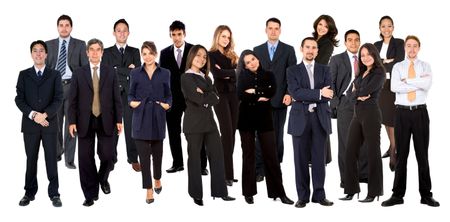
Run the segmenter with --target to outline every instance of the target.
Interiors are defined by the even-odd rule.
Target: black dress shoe
[[[388,149],[382,156],[382,158],[386,158],[390,156],[390,150],[388,147]]]
[[[298,208],[304,208],[308,202],[307,201],[299,200],[295,203],[295,207]]]
[[[232,186],[233,184],[233,180],[225,180],[227,186]]]
[[[205,176],[209,174],[209,171],[205,168],[206,169],[202,169],[201,172],[202,175]]]
[[[61,161],[62,159],[61,155],[57,156],[57,161]]]
[[[344,183],[342,182],[340,182],[340,188],[344,188]]]
[[[245,200],[248,204],[254,204],[254,201],[253,196],[249,196],[248,198],[246,195]]]
[[[238,180],[236,179],[231,180],[234,182],[238,182]]]
[[[354,195],[355,194],[347,194],[345,197],[341,198],[338,199],[344,201],[349,201],[353,199]],[[358,194],[358,199],[359,197],[359,192]]]
[[[101,190],[102,190],[104,194],[110,194],[111,192],[110,185],[107,180],[105,183],[101,184]]]
[[[334,203],[330,201],[325,198],[319,201],[312,200],[313,203],[318,203],[323,206],[332,206]]]
[[[293,201],[286,196],[281,196],[283,197],[279,197],[282,203],[291,205],[294,204],[294,201]],[[276,200],[276,198],[273,199]]]
[[[367,203],[375,201],[373,200],[376,198],[368,195],[365,199],[361,200],[358,201],[362,203]],[[377,202],[379,200],[379,196],[377,196]]]
[[[392,196],[387,200],[382,202],[381,206],[386,207],[402,204],[404,203],[404,202],[403,198],[399,197]]]
[[[27,206],[30,202],[31,201],[32,201],[36,198],[32,197],[29,197],[25,195],[26,196],[21,197],[23,198],[19,201],[19,206]]]
[[[262,182],[264,180],[264,176],[258,175],[256,177],[256,182]]]
[[[229,196],[225,196],[220,198],[223,199],[225,201],[234,201],[236,198]],[[212,198],[215,199],[215,197]]]
[[[74,163],[72,162],[68,162],[65,164],[68,169],[76,169],[76,167]]]
[[[93,199],[89,200],[87,199],[83,202],[83,206],[89,207],[93,205],[94,204],[94,200]]]
[[[158,188],[155,187],[154,189],[155,193],[160,194],[162,190],[162,186]]]
[[[62,203],[59,196],[55,196],[51,198],[52,204],[54,207],[61,207],[62,205]]]
[[[183,171],[184,169],[184,167],[183,166],[175,167],[177,166],[173,166],[165,171],[168,173],[174,173],[178,171]]]
[[[203,206],[203,201],[204,200],[200,199],[193,198],[195,204],[200,205],[198,206]]]
[[[440,205],[441,204],[432,197],[422,197],[420,202],[421,204],[425,204],[432,207],[439,207]]]

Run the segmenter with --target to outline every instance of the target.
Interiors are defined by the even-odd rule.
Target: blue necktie
[[[40,77],[42,76],[42,71],[39,70],[37,73],[37,76]]]
[[[66,71],[67,56],[66,47],[66,40],[63,40],[63,42],[60,49],[60,53],[58,59],[57,67],[56,69],[60,72],[61,76],[65,76],[64,75]]]
[[[271,62],[273,59],[273,58],[275,51],[275,46],[271,46],[270,49],[269,54]]]

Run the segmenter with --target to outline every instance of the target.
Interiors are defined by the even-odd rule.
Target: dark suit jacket
[[[283,103],[283,98],[285,94],[289,94],[287,88],[286,73],[286,69],[291,66],[297,63],[295,52],[293,47],[284,43],[280,41],[279,42],[272,61],[270,59],[267,42],[264,43],[254,48],[255,55],[257,55],[264,70],[271,71],[275,75],[277,90],[271,101],[272,106],[276,108],[281,108],[286,107]]]
[[[308,114],[308,105],[312,103],[317,103],[317,114],[321,125],[327,134],[331,134],[331,120],[330,115],[331,111],[328,103],[329,99],[324,97],[320,97],[320,91],[323,87],[331,85],[331,78],[328,66],[322,65],[316,62],[314,65],[314,89],[311,88],[307,71],[304,63],[303,62],[295,66],[289,67],[287,70],[287,77],[289,94],[293,97],[294,101],[290,111],[288,127],[288,133],[294,136],[300,136],[303,134],[306,124],[306,117]]]
[[[192,46],[192,44],[185,42],[185,47],[180,68],[178,67],[174,53],[174,45],[171,45],[162,50],[160,54],[160,66],[164,68],[169,69],[171,74],[171,89],[172,93],[173,105],[171,109],[184,110],[186,107],[185,100],[181,88],[180,80],[181,76],[186,70],[186,64],[187,56]]]
[[[136,68],[141,66],[140,54],[139,49],[132,47],[127,45],[125,48],[123,58],[119,50],[116,45],[114,45],[105,49],[102,58],[102,62],[107,65],[109,65],[114,68],[118,77],[119,88],[127,93],[128,93],[130,82],[129,84],[130,75],[130,71],[133,70],[127,67],[131,64],[134,64]]]
[[[87,55],[86,48],[86,44],[84,41],[71,37],[70,39],[67,51],[67,57],[68,65],[72,72],[76,69],[84,65],[90,64]],[[46,42],[48,50],[48,53],[46,61],[46,65],[55,70],[57,64],[59,47],[59,38],[55,38],[57,39],[50,40]]]
[[[363,79],[363,75],[360,75],[353,81],[355,88],[353,92],[351,87],[347,92],[347,93],[351,98],[353,104],[359,103],[357,104],[377,104],[378,106],[378,102],[380,95],[380,91],[382,90],[386,77],[385,70],[381,68],[370,69],[368,76],[367,74]],[[357,100],[358,97],[367,96],[370,95],[370,98],[366,99],[365,101],[361,101]]]
[[[181,76],[181,88],[185,98],[186,102],[186,109],[184,114],[183,125],[183,131],[185,134],[196,133],[201,133],[210,132],[218,129],[214,119],[214,115],[212,109],[213,105],[215,105],[219,102],[219,98],[210,78],[208,77],[204,78],[198,75],[191,73],[186,73]],[[196,91],[197,86],[203,91],[203,94]]]
[[[224,55],[218,50],[216,51],[212,51],[208,52],[210,60],[210,64],[211,72],[214,77],[214,85],[219,93],[227,93],[236,91],[236,65],[232,64],[231,60]],[[220,66],[221,69],[219,69],[215,66],[216,64]]]
[[[63,95],[61,80],[61,76],[59,72],[46,66],[42,77],[38,77],[34,67],[29,68],[20,72],[18,79],[16,89],[17,93],[15,100],[17,106],[23,114],[22,117],[22,124],[21,131],[24,133],[57,133],[58,131],[56,114],[61,105],[62,105]],[[49,127],[43,127],[29,118],[29,115],[32,110],[39,112],[48,114],[47,120],[49,123]]]
[[[386,55],[387,58],[383,58],[386,59],[394,59],[394,61],[390,63],[383,63],[384,67],[386,70],[386,72],[392,73],[392,69],[394,65],[398,62],[402,61],[405,59],[404,40],[400,39],[397,39],[393,37],[390,40],[388,48]],[[383,42],[382,40],[374,43],[375,46],[378,50],[380,53],[382,46]]]
[[[93,90],[91,69],[89,64],[74,71],[70,90],[69,101],[69,124],[77,124],[78,135],[81,137],[85,137],[87,133],[92,112]],[[105,134],[112,137],[116,123],[122,123],[122,108],[120,94],[118,86],[117,76],[111,67],[100,63],[100,81],[99,85],[100,91],[100,103],[101,117]]]
[[[335,118],[337,117],[337,108],[340,102],[341,97],[345,92],[350,83],[352,76],[352,70],[353,68],[348,56],[348,52],[346,51],[332,57],[329,65],[330,69],[332,83],[331,86],[334,92],[334,96],[330,103],[330,107],[332,111],[332,117]]]
[[[318,41],[318,54],[315,59],[315,62],[325,65],[328,65],[331,56],[334,50],[334,46],[331,40],[327,38],[320,38]]]

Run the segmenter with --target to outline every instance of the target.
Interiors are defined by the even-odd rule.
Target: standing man
[[[403,198],[406,192],[407,172],[407,160],[410,149],[410,143],[411,135],[413,136],[414,148],[418,166],[419,174],[419,190],[421,197],[420,203],[435,207],[440,206],[439,202],[434,199],[431,190],[431,182],[428,156],[429,134],[429,118],[426,103],[427,94],[431,86],[432,78],[432,73],[430,65],[417,57],[421,44],[419,38],[413,35],[408,35],[405,40],[405,49],[406,59],[394,65],[392,72],[391,83],[391,89],[396,95],[395,103],[396,107],[395,118],[395,139],[397,147],[397,165],[395,169],[395,176],[392,196],[381,204],[386,207],[404,203]]]
[[[120,19],[114,23],[113,34],[116,39],[116,44],[106,49],[105,49],[102,61],[107,65],[113,67],[118,78],[119,87],[122,101],[122,105],[124,125],[126,145],[127,155],[127,161],[131,164],[133,169],[137,172],[141,171],[136,147],[134,140],[131,137],[132,111],[127,102],[128,98],[130,76],[129,75],[131,70],[137,67],[141,66],[140,54],[138,49],[127,45],[127,39],[129,35],[129,25],[125,19]],[[117,162],[117,147],[119,138],[118,133],[115,139],[114,162]]]
[[[65,153],[65,164],[68,169],[76,169],[74,162],[74,158],[76,146],[76,138],[71,137],[68,132],[68,118],[67,120],[69,102],[68,100],[72,74],[75,69],[88,64],[88,59],[86,55],[86,44],[84,41],[71,37],[72,25],[73,25],[71,17],[67,15],[61,15],[57,21],[57,26],[59,37],[55,39],[47,41],[48,49],[48,56],[45,64],[50,68],[55,69],[60,72],[62,79],[63,95],[63,103],[57,114],[59,127],[58,128],[57,155],[57,160],[60,161],[63,153]]]
[[[294,101],[290,113],[288,128],[288,133],[292,135],[293,140],[294,152],[295,171],[298,200],[295,206],[299,208],[305,207],[310,198],[310,177],[308,163],[311,159],[312,167],[313,189],[312,202],[318,203],[324,206],[330,206],[334,203],[328,200],[327,201],[324,189],[325,173],[325,142],[327,137],[331,132],[331,122],[330,109],[328,102],[333,96],[333,91],[330,87],[331,83],[331,79],[328,66],[317,63],[314,60],[318,52],[318,46],[316,40],[312,37],[306,37],[301,44],[301,51],[303,54],[303,62],[287,69],[288,90]]]
[[[82,189],[85,197],[84,206],[90,206],[94,204],[93,201],[98,199],[99,183],[102,190],[105,194],[111,193],[108,177],[110,172],[114,166],[114,139],[115,127],[120,135],[122,128],[122,107],[117,77],[112,67],[106,65],[101,63],[103,51],[103,43],[97,39],[90,39],[87,44],[87,54],[89,58],[89,64],[75,70],[72,81],[69,100],[70,104],[69,109],[69,133],[73,138],[78,133],[79,148],[78,155],[80,180]],[[97,153],[100,159],[100,167],[98,173],[94,156]],[[97,152],[95,150],[96,136],[97,138]]]
[[[45,65],[45,60],[47,56],[47,46],[42,40],[32,42],[30,47],[31,55],[34,63],[33,67],[27,69],[20,72],[16,88],[17,93],[15,100],[17,106],[23,114],[21,131],[23,135],[27,159],[25,189],[25,194],[18,204],[21,206],[26,206],[35,199],[35,195],[38,189],[37,176],[37,163],[39,154],[40,142],[42,141],[44,150],[47,175],[49,181],[48,194],[54,207],[62,207],[59,191],[59,185],[57,168],[56,149],[56,144],[58,128],[56,114],[62,103],[62,99],[63,95],[61,83],[61,76],[59,72],[52,69]]]
[[[345,155],[347,142],[348,132],[354,111],[354,107],[351,103],[350,92],[347,97],[347,91],[352,89],[351,86],[355,76],[359,74],[358,61],[358,52],[360,45],[360,36],[358,31],[351,29],[346,32],[344,37],[347,50],[340,54],[333,56],[329,64],[332,82],[331,87],[334,92],[334,96],[330,103],[331,111],[337,118],[338,140],[338,161],[341,180],[340,185],[343,189],[345,162]],[[368,160],[367,159],[368,152],[366,147],[361,148],[358,165],[359,167],[359,174],[360,181],[367,181]]]
[[[291,97],[288,92],[287,88],[286,71],[287,68],[297,63],[295,52],[293,47],[280,41],[279,38],[281,31],[281,21],[276,18],[271,18],[266,21],[266,27],[265,31],[268,37],[268,41],[254,48],[254,51],[260,60],[263,69],[274,72],[276,82],[276,90],[275,94],[271,99],[273,122],[276,139],[277,155],[279,162],[281,163],[283,159],[284,147],[283,139],[284,135],[284,127],[286,119],[287,110],[287,106],[291,104]],[[257,145],[256,153],[257,179],[258,183],[264,179],[264,167],[262,159],[260,146]]]

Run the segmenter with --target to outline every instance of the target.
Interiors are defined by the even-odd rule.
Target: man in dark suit
[[[79,170],[81,186],[85,197],[84,206],[90,206],[94,204],[93,201],[98,199],[99,183],[102,190],[105,194],[111,193],[108,177],[110,172],[114,166],[114,133],[116,127],[119,135],[122,129],[122,109],[120,93],[118,86],[117,76],[112,67],[100,63],[103,52],[103,43],[97,39],[90,39],[87,44],[87,52],[90,64],[83,66],[75,71],[72,80],[69,99],[70,103],[69,110],[69,133],[73,138],[78,132],[79,152],[78,150]],[[98,173],[95,161],[95,137],[97,137],[97,151],[100,161],[100,167]]]
[[[284,145],[283,140],[284,134],[284,127],[286,119],[287,110],[287,106],[291,104],[291,97],[287,91],[286,70],[289,66],[295,65],[297,61],[294,48],[291,46],[280,41],[279,38],[281,31],[281,23],[279,19],[275,18],[271,18],[266,21],[266,33],[268,37],[268,41],[254,48],[254,52],[260,59],[263,69],[274,72],[276,82],[276,91],[271,100],[274,130],[275,131],[277,151],[277,156],[280,163],[283,161]],[[264,177],[264,167],[262,159],[260,146],[257,145],[256,155],[257,177],[258,182],[262,181]]]
[[[63,153],[65,153],[65,164],[68,169],[76,169],[74,162],[74,158],[76,146],[76,138],[71,137],[68,132],[68,121],[67,119],[69,102],[68,101],[72,72],[76,69],[84,65],[88,64],[88,61],[86,53],[86,44],[84,41],[71,37],[70,34],[72,30],[72,19],[67,15],[61,15],[57,21],[57,26],[59,37],[55,39],[47,41],[48,49],[48,56],[45,64],[50,68],[58,70],[61,73],[63,89],[63,104],[57,114],[59,127],[58,133],[57,152],[57,159],[60,160]],[[64,116],[66,117],[65,124],[64,123]]]
[[[347,49],[345,52],[332,57],[329,65],[330,69],[332,82],[331,87],[334,92],[334,96],[330,102],[330,106],[332,113],[332,117],[337,118],[338,140],[338,162],[341,180],[340,187],[343,188],[345,162],[345,154],[347,142],[348,132],[353,115],[354,110],[354,106],[352,105],[350,95],[347,98],[347,90],[349,90],[355,77],[359,73],[358,62],[358,52],[360,45],[360,36],[358,31],[354,30],[348,30],[345,34],[345,45]],[[368,152],[365,146],[361,150],[358,164],[359,168],[359,177],[361,182],[367,181],[368,160],[367,159]]]
[[[24,141],[27,160],[25,188],[26,193],[19,203],[20,206],[25,206],[35,199],[35,195],[38,189],[37,176],[37,164],[41,139],[44,148],[47,177],[49,181],[48,194],[54,207],[62,207],[60,196],[58,191],[59,187],[57,167],[56,146],[58,127],[56,114],[62,103],[62,99],[63,95],[61,81],[61,76],[59,72],[45,65],[45,60],[47,56],[47,46],[42,40],[32,42],[30,47],[31,55],[34,62],[34,66],[20,72],[16,88],[17,94],[15,101],[17,106],[23,114],[21,131],[23,132]]]
[[[326,199],[324,188],[325,174],[325,142],[327,137],[331,132],[331,126],[330,109],[328,102],[333,96],[333,91],[330,87],[331,83],[331,79],[328,67],[314,62],[314,58],[317,56],[318,48],[316,40],[312,37],[306,37],[301,44],[301,51],[303,54],[303,62],[287,69],[287,74],[288,90],[294,101],[290,113],[288,128],[288,133],[292,135],[293,140],[296,183],[298,200],[295,206],[300,208],[305,207],[309,201],[310,195],[310,177],[308,163],[311,159],[312,167],[313,187],[312,202],[318,203],[324,206],[330,206],[334,204]]]
[[[160,66],[170,70],[171,74],[171,88],[173,101],[172,102],[172,106],[166,115],[170,146],[173,159],[172,167],[166,170],[166,172],[171,173],[184,170],[184,166],[181,141],[181,119],[186,106],[180,83],[181,75],[185,72],[187,56],[192,46],[193,45],[184,41],[186,35],[184,22],[176,20],[169,26],[170,37],[172,38],[173,44],[161,50],[160,57]],[[207,163],[205,150],[203,146],[201,153],[201,161],[202,175],[207,175],[206,165]]]
[[[131,137],[132,111],[127,102],[128,101],[129,83],[130,78],[129,74],[132,69],[141,66],[141,63],[139,49],[127,45],[127,39],[129,35],[129,25],[125,19],[120,19],[114,23],[113,34],[116,39],[116,44],[106,49],[105,49],[102,60],[103,63],[113,67],[117,75],[122,102],[122,103],[125,137],[126,142],[127,158],[128,163],[132,164],[133,169],[138,172],[140,171],[140,166],[136,146],[134,141]],[[115,157],[114,162],[117,162],[117,148],[119,136],[115,135]]]

